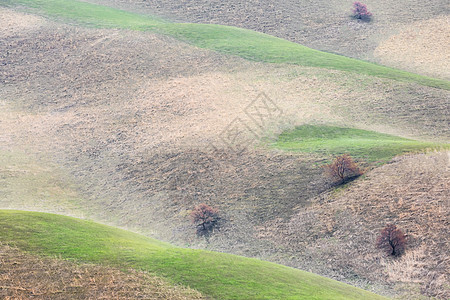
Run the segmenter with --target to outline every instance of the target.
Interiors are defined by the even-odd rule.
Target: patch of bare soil
[[[205,299],[198,291],[178,286],[172,286],[164,280],[146,273],[133,270],[123,271],[102,266],[83,264],[77,264],[59,259],[44,258],[24,253],[8,246],[0,245],[0,298],[5,299],[162,299],[186,300],[191,299]]]
[[[272,221],[261,227],[260,236],[282,245],[293,255],[300,255],[314,260],[325,269],[336,271],[342,279],[365,278],[371,282],[383,281],[391,283],[406,292],[403,296],[409,299],[413,294],[418,292],[441,299],[448,299],[450,292],[448,285],[449,279],[449,262],[447,257],[449,252],[448,233],[450,209],[450,157],[448,152],[402,156],[391,163],[371,171],[364,177],[337,193],[324,193],[308,208],[301,208],[295,216],[288,220],[281,219]],[[406,232],[408,239],[407,252],[399,258],[388,257],[375,247],[375,242],[382,228],[391,222]]]
[[[17,12],[13,10],[2,7],[0,7],[0,37],[4,38],[19,34],[24,31],[36,29],[41,25],[45,24],[45,20],[39,17],[22,13]]]
[[[450,43],[450,18],[446,16],[430,20],[417,22],[407,26],[398,33],[390,37],[381,43],[375,50],[374,55],[382,64],[384,64],[406,69],[431,76],[437,76],[449,80],[450,78],[450,54],[447,47]]]

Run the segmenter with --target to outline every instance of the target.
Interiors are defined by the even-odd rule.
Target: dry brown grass
[[[39,26],[45,24],[45,19],[35,16],[17,12],[13,10],[1,7],[0,8],[0,37],[4,38],[16,35],[22,32],[39,28]]]
[[[124,271],[108,267],[88,264],[78,264],[60,259],[44,258],[24,253],[14,248],[4,245],[0,245],[0,298],[5,299],[159,299],[163,300],[170,299],[176,300],[205,299],[200,293],[194,290],[179,286],[173,286],[163,279],[146,273],[133,270]]]
[[[399,33],[392,36],[385,40],[375,49],[374,55],[382,64],[389,65],[432,76],[437,76],[449,80],[450,78],[450,54],[447,47],[450,43],[450,18],[446,16],[438,18],[425,21],[416,22],[405,27]]]
[[[288,221],[276,220],[261,228],[260,237],[270,239],[287,247],[293,254],[301,252],[314,259],[325,269],[340,270],[336,272],[349,278],[366,279],[373,282],[386,280],[395,284],[419,285],[417,292],[447,300],[450,294],[448,285],[449,277],[448,254],[450,250],[448,240],[448,232],[450,208],[448,200],[450,196],[449,189],[450,170],[449,153],[440,153],[415,155],[399,158],[394,162],[371,171],[364,178],[357,181],[347,188],[335,193],[326,193],[317,198],[315,203],[307,209],[300,209],[297,215]],[[408,243],[405,255],[397,259],[387,257],[375,247],[375,241],[381,229],[388,223],[395,224],[407,233]],[[309,262],[302,262],[307,266]]]

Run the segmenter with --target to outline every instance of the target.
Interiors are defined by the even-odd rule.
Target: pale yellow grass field
[[[374,88],[370,94],[359,88],[350,91],[340,86],[343,82],[335,82],[322,77],[320,70],[295,68],[280,69],[269,67],[249,66],[249,70],[241,70],[233,74],[216,72],[184,77],[176,77],[158,80],[149,80],[142,83],[139,91],[125,102],[120,99],[100,105],[90,105],[59,113],[49,112],[34,113],[19,111],[6,103],[2,106],[0,127],[3,133],[1,137],[4,147],[12,146],[19,141],[36,149],[66,148],[66,142],[79,147],[89,147],[88,139],[97,139],[104,140],[120,132],[128,145],[132,144],[136,152],[157,148],[163,146],[171,148],[205,148],[212,144],[220,146],[223,131],[238,117],[241,121],[236,127],[242,132],[241,139],[252,138],[257,142],[264,138],[280,133],[284,129],[307,123],[330,123],[345,126],[357,126],[363,128],[372,128],[377,125],[380,131],[396,134],[414,134],[408,131],[408,126],[401,127],[382,121],[374,121],[369,118],[356,119],[337,107],[345,107],[366,102],[376,105],[387,94]],[[250,105],[263,92],[282,111],[278,114],[264,116],[264,128],[260,128],[245,112],[246,107]],[[289,73],[302,71],[306,73],[289,79]],[[345,74],[336,72],[336,80],[341,74],[344,79]],[[238,139],[236,143],[243,142]]]
[[[1,7],[0,8],[0,37],[5,38],[27,30],[33,29],[37,28],[45,23],[45,19],[35,16],[17,12],[13,10]]]
[[[383,64],[389,65],[431,76],[435,76],[450,80],[450,53],[449,49],[450,41],[450,16],[445,16],[434,19],[412,23],[405,26],[396,34],[381,42],[374,52],[374,56]]]

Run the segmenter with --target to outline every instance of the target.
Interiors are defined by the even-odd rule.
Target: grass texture
[[[363,290],[336,281],[303,271],[255,259],[246,258],[228,254],[200,250],[184,249],[130,232],[84,220],[46,213],[0,210],[0,239],[2,243],[7,243],[20,249],[42,255],[57,256],[82,262],[97,263],[123,267],[129,267],[150,272],[167,279],[172,283],[186,285],[216,299],[369,299],[384,299],[384,298]]]
[[[288,151],[294,151],[319,154],[319,155],[334,156],[346,153],[360,160],[364,160],[367,162],[386,162],[393,158],[394,156],[410,152],[420,152],[429,149],[450,149],[450,144],[425,142],[413,140],[392,135],[352,128],[346,128],[323,125],[302,125],[292,130],[286,131],[280,135],[276,141],[272,144],[272,147]]]

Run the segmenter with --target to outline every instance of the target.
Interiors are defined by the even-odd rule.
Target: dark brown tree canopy
[[[197,205],[191,213],[191,216],[193,223],[200,227],[201,227],[202,230],[207,230],[211,228],[217,223],[218,219],[218,210],[206,204],[202,203],[202,204]]]
[[[329,178],[336,183],[340,183],[344,182],[349,179],[353,178],[362,174],[362,173],[357,165],[353,160],[351,156],[347,154],[343,154],[343,155],[336,157],[332,163],[325,166],[325,175]]]
[[[382,249],[389,255],[395,256],[399,256],[405,252],[406,246],[406,236],[403,231],[399,229],[393,224],[388,224],[381,232],[376,244],[378,248]]]
[[[370,20],[372,13],[368,11],[367,6],[364,4],[360,2],[354,2],[353,7],[353,16],[358,19],[365,20]]]

